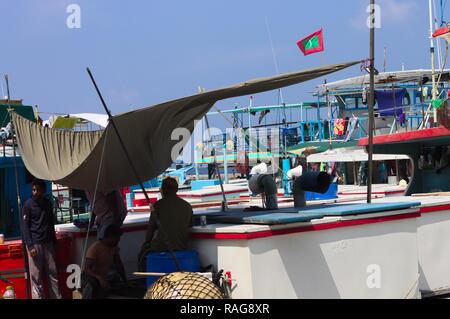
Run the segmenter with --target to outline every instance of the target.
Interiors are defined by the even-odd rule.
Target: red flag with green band
[[[323,38],[323,31],[321,28],[320,30],[306,37],[298,42],[297,43],[298,46],[305,56],[314,53],[324,51]]]

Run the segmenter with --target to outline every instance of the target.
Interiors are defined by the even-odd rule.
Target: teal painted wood
[[[405,203],[392,203],[370,204],[354,204],[340,205],[334,204],[319,208],[313,207],[309,207],[299,210],[295,208],[283,208],[278,210],[262,211],[257,212],[245,211],[242,209],[233,209],[229,212],[211,213],[206,214],[208,222],[220,223],[243,224],[262,224],[267,225],[286,224],[304,222],[308,222],[328,216],[340,216],[359,215],[404,209],[420,206],[421,202],[407,202]],[[201,215],[198,212],[194,215]]]

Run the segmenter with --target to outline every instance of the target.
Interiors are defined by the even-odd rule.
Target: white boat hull
[[[355,298],[419,298],[418,280],[419,276],[417,248],[417,234],[416,217],[398,220],[360,225],[294,233],[250,239],[194,239],[191,246],[199,252],[202,264],[212,264],[221,269],[231,272],[232,278],[236,279],[236,286],[233,292],[233,298]]]

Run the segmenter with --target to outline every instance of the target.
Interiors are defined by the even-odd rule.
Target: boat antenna
[[[367,191],[367,203],[371,203],[372,195],[372,187],[373,159],[373,139],[374,117],[374,72],[375,50],[375,22],[376,16],[375,11],[376,9],[375,4],[375,0],[370,0],[371,17],[370,30],[370,55],[369,62],[370,74],[369,97],[368,104],[369,114],[368,155],[368,168]]]
[[[128,152],[113,118],[110,111],[107,106],[99,89],[91,72],[89,68],[87,68],[87,72],[94,86],[104,108],[108,116],[109,120],[116,134],[120,144],[126,156],[128,162],[142,190],[146,200],[150,208],[152,207],[152,204],[146,190],[134,164]],[[167,239],[168,238],[160,223],[157,217],[157,225],[160,232],[165,242],[169,252],[175,263],[177,271],[181,271],[181,267],[174,253],[170,243]]]
[[[3,83],[1,80],[0,82],[2,93],[2,98],[1,96],[2,99],[6,97],[4,92],[4,88]]]
[[[272,36],[270,29],[269,23],[267,17],[265,17],[266,30],[267,30],[268,35],[271,48],[272,55],[275,69],[277,75],[279,75],[279,68],[277,59],[276,54],[273,43]],[[281,101],[281,104],[284,104],[284,100],[283,95],[281,87],[279,90],[278,88],[278,94]]]
[[[10,98],[9,79],[7,73],[5,76],[5,80],[7,92],[7,96],[8,114],[11,122],[12,136],[13,158],[13,162],[15,178],[16,190],[17,202],[19,221],[19,228],[22,236],[23,234],[22,213],[22,209],[20,192],[19,185],[18,168],[16,156],[17,156],[16,151],[15,127],[11,116],[11,112],[13,112],[10,102]],[[30,300],[30,276],[27,251],[25,243],[22,237],[22,251],[25,271],[26,293],[26,298]]]

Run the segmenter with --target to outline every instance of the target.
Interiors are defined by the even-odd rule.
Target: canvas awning
[[[341,149],[332,150],[328,150],[324,152],[310,155],[306,158],[308,163],[333,162],[361,162],[368,161],[368,155],[364,149],[356,148],[347,149],[342,147]],[[409,159],[408,155],[382,154],[373,154],[373,161],[398,160]]]
[[[25,165],[32,175],[38,178],[52,181],[65,186],[81,189],[95,189],[97,174],[100,173],[98,188],[104,191],[139,183],[132,171],[116,134],[109,123],[105,130],[90,132],[79,132],[55,130],[40,126],[13,113],[12,117],[15,125],[18,143]],[[200,120],[218,100],[268,91],[303,82],[347,68],[360,62],[360,61],[332,65],[266,78],[247,81],[236,85],[194,95],[125,113],[113,118],[141,179],[148,180],[157,176],[173,163],[171,154],[175,145],[184,146],[188,140],[172,140],[172,134],[176,128],[192,132],[194,128],[194,120]],[[179,135],[175,134],[174,138],[178,139]]]

